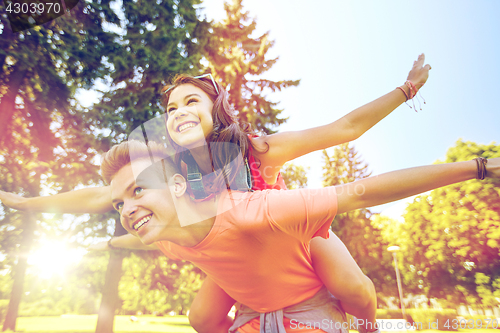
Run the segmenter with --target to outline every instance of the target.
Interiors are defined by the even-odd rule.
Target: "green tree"
[[[195,268],[192,264],[184,262],[171,260],[158,251],[137,251],[124,260],[124,273],[120,285],[119,291],[122,302],[121,311],[125,314],[134,314],[139,311],[143,313],[148,313],[160,315],[165,315],[172,311],[181,314],[185,314],[194,298],[201,285],[203,275],[199,269]],[[136,291],[131,293],[131,290]]]
[[[110,90],[103,92],[101,99],[86,111],[86,119],[93,128],[100,130],[99,140],[105,143],[100,148],[106,152],[111,145],[121,142],[136,128],[163,113],[161,102],[161,89],[171,77],[178,73],[200,74],[203,70],[200,60],[202,56],[202,50],[208,38],[209,23],[198,18],[195,6],[201,2],[197,0],[184,0],[180,1],[164,0],[145,2],[125,0],[120,10],[124,15],[118,43],[122,46],[106,56],[112,70],[108,78]]]
[[[460,302],[466,303],[467,298],[487,297],[486,290],[495,291],[493,283],[500,278],[500,207],[500,193],[498,181],[488,180],[472,180],[434,190],[427,194],[415,198],[413,203],[408,206],[404,219],[401,236],[404,242],[400,244],[410,266],[407,275],[407,281],[411,283],[414,291],[423,293],[430,297],[444,298],[451,295]],[[500,147],[494,143],[487,145],[458,140],[456,145],[448,150],[445,162],[467,161],[477,156],[489,158],[500,156]]]
[[[82,126],[81,115],[78,111],[77,104],[73,97],[77,88],[88,88],[98,76],[102,76],[105,67],[101,61],[101,54],[106,53],[114,35],[103,30],[104,20],[112,21],[117,18],[109,8],[107,1],[87,1],[76,7],[69,13],[44,25],[17,33],[12,32],[6,19],[5,8],[1,6],[0,24],[2,29],[0,36],[0,87],[0,166],[0,187],[5,190],[33,196],[39,195],[43,184],[53,183],[54,189],[70,188],[78,183],[88,184],[97,177],[97,168],[91,161],[96,152],[91,148]],[[26,258],[35,239],[35,229],[42,225],[40,217],[29,213],[21,214],[9,211],[4,211],[1,225],[7,232],[1,238],[1,250],[9,255],[6,259],[13,268],[14,280],[9,307],[3,329],[14,329],[27,265]],[[14,266],[16,256],[18,260]]]
[[[387,282],[393,280],[394,271],[391,265],[391,257],[386,250],[388,245],[387,241],[382,236],[382,231],[375,225],[371,222],[372,213],[370,209],[364,208],[337,215],[333,221],[331,229],[345,244],[353,257],[365,274],[371,278],[375,285],[378,291],[383,290],[387,292],[394,292],[392,287],[387,288]],[[323,152],[324,161],[323,186],[333,186],[345,184],[368,177],[372,174],[368,170],[368,165],[364,163],[355,148],[348,143],[344,143],[334,148],[331,156],[325,149]],[[364,191],[360,188],[355,191]]]
[[[281,171],[282,176],[288,189],[295,189],[307,187],[307,179],[306,170],[303,166],[297,165],[292,162],[287,162],[283,167]]]
[[[273,102],[266,96],[266,92],[275,92],[291,86],[299,85],[299,80],[289,80],[273,81],[260,77],[266,72],[277,62],[278,58],[268,59],[267,53],[274,43],[269,37],[269,32],[255,38],[251,36],[256,27],[256,21],[250,18],[249,13],[243,10],[242,0],[233,0],[232,4],[225,3],[226,19],[221,22],[213,24],[209,41],[205,46],[204,54],[209,63],[210,68],[216,79],[226,87],[229,93],[229,101],[238,113],[240,122],[250,123],[254,129],[268,134],[276,132],[275,128],[287,120],[279,117],[283,110],[278,108],[278,102]]]

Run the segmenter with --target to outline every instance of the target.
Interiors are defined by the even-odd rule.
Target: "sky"
[[[279,107],[284,109],[283,115],[290,118],[278,131],[291,131],[314,127],[335,121],[349,112],[389,92],[404,83],[414,61],[421,52],[426,54],[426,62],[432,66],[428,81],[420,91],[427,102],[418,113],[403,104],[385,119],[352,143],[374,175],[405,168],[430,164],[439,159],[443,160],[448,149],[460,139],[485,144],[493,142],[500,144],[500,102],[497,97],[500,91],[500,1],[428,0],[418,1],[396,0],[314,1],[282,0],[243,0],[243,7],[257,22],[256,36],[268,31],[275,44],[269,53],[271,57],[279,57],[279,61],[262,77],[276,80],[289,79],[301,79],[300,85],[272,95],[271,100],[280,102]],[[294,160],[294,163],[308,167],[309,187],[321,187],[322,163],[321,151]],[[224,18],[223,0],[204,0],[202,14],[218,22]],[[389,215],[400,214],[406,206],[406,201],[373,208],[375,212],[385,211]]]

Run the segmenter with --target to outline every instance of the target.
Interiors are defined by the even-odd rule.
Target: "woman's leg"
[[[207,277],[204,281],[191,306],[189,314],[189,320],[192,327],[199,333],[227,333],[233,321],[228,315],[228,313],[235,302],[232,298],[223,291],[217,284]]]
[[[356,263],[344,244],[331,230],[329,239],[318,237],[313,238],[310,243],[310,248],[313,265],[316,272],[329,291],[340,300],[344,310],[350,314],[355,316],[358,320],[363,320],[359,323],[368,331],[372,331],[376,329],[375,322],[377,302],[375,289],[371,280],[364,274]]]

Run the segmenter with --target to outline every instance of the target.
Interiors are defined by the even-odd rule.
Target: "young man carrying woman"
[[[343,312],[338,303],[327,291],[314,271],[309,250],[309,242],[314,236],[327,237],[330,224],[335,215],[356,209],[387,203],[443,186],[476,178],[483,179],[487,177],[500,178],[500,157],[488,160],[481,158],[471,161],[425,166],[401,170],[363,179],[349,184],[319,189],[305,189],[285,191],[269,190],[250,192],[224,191],[210,200],[194,202],[187,193],[186,181],[162,150],[161,146],[151,143],[147,149],[144,144],[130,141],[114,147],[106,155],[102,165],[103,178],[111,184],[113,206],[120,214],[122,224],[130,234],[113,239],[113,246],[139,248],[153,244],[169,257],[191,261],[201,269],[230,296],[242,305],[230,332],[297,332],[296,327],[309,328],[303,332],[342,332]],[[331,323],[316,327],[314,323]],[[134,160],[126,159],[130,155],[134,156]],[[200,222],[190,224],[191,220]]]

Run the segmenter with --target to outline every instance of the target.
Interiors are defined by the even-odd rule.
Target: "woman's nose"
[[[187,110],[186,112],[185,108],[179,108],[175,114],[175,115],[177,119],[183,117],[187,115]]]

